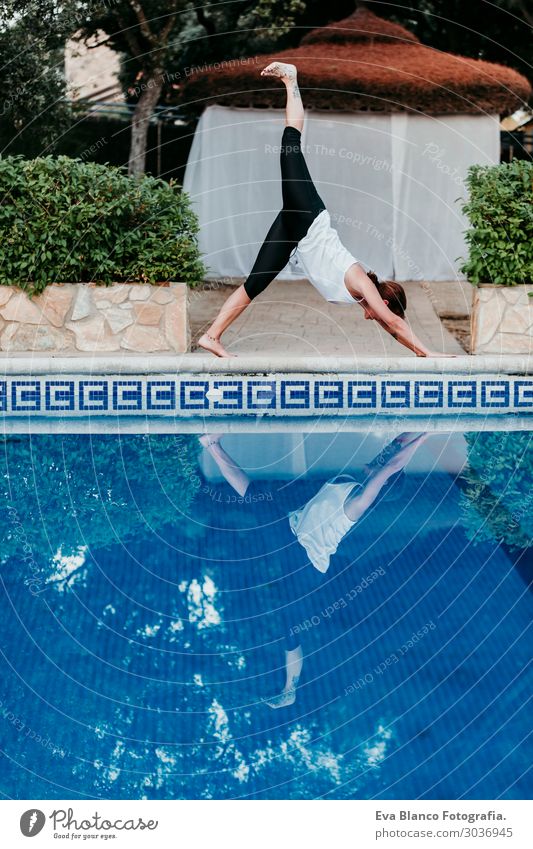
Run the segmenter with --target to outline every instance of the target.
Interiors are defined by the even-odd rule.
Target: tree
[[[0,109],[3,139],[7,142],[22,134],[33,137],[39,143],[39,150],[51,144],[69,124],[71,119],[71,110],[66,99],[66,85],[63,72],[62,53],[65,37],[70,25],[65,25],[62,12],[53,0],[1,0],[0,5],[0,54],[2,58],[0,70],[0,90],[2,94]]]
[[[107,0],[95,3],[89,0],[82,4],[83,17],[75,35],[79,40],[88,41],[92,36],[98,35],[97,44],[105,43],[124,57],[125,75],[130,85],[135,84],[137,95],[132,120],[131,141],[128,168],[130,174],[137,175],[144,172],[145,166],[147,137],[149,123],[160,97],[165,77],[166,63],[171,39],[178,39],[190,13],[190,3],[184,0],[121,0],[111,3]]]
[[[260,38],[271,39],[287,32],[294,23],[294,14],[305,7],[303,0],[260,0],[256,2],[229,2],[220,11],[214,3],[212,12],[206,5],[195,9],[193,4],[187,0],[117,0],[119,2],[85,3],[85,17],[78,36],[86,41],[97,33],[106,35],[105,43],[123,55],[123,83],[135,105],[132,122],[131,144],[128,168],[130,174],[137,175],[143,172],[145,167],[148,126],[165,86],[171,84],[192,56],[210,57],[228,49],[229,40],[242,56],[253,52]],[[190,49],[190,44],[200,45],[200,49]]]

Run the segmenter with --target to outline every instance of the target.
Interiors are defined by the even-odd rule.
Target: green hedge
[[[531,487],[533,476],[533,435],[528,432],[493,432],[480,434],[470,433],[465,434],[468,452],[468,462],[460,477],[462,518],[468,538],[477,542],[490,541],[505,542],[512,550],[530,548],[533,544],[533,491]]]
[[[517,160],[510,163],[493,166],[471,166],[466,181],[470,197],[463,207],[471,226],[466,232],[466,240],[469,247],[469,258],[461,268],[472,284],[489,283],[503,285],[514,285],[533,282],[533,162]]]
[[[38,158],[33,160],[10,156],[0,159],[0,283],[18,285],[33,294],[41,291],[51,282],[151,282],[177,280],[193,285],[203,278],[205,269],[199,255],[197,240],[198,222],[190,207],[188,197],[177,184],[146,176],[139,180],[126,176],[119,168],[71,159],[67,156]]]

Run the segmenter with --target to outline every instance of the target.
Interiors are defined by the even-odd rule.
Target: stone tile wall
[[[533,291],[533,285],[519,285],[511,287],[501,287],[487,284],[476,289],[474,293],[472,320],[472,354],[497,354],[502,353],[533,354],[533,297],[528,297]]]
[[[73,284],[51,284],[39,295],[31,299],[22,290],[8,286],[0,286],[0,350],[10,352],[26,352],[33,351],[70,353],[127,351],[140,353],[163,352],[186,352],[189,348],[188,291],[185,283],[171,283],[167,285],[132,284],[114,284],[106,286],[89,283]]]

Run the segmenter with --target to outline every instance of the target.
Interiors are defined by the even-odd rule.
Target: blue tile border
[[[364,410],[366,409],[375,410],[377,403],[377,380],[348,380],[348,390],[347,405],[349,409],[354,410],[359,409]]]
[[[6,416],[92,416],[117,414],[155,416],[263,415],[278,416],[336,415],[355,416],[374,414],[393,416],[405,414],[469,414],[533,413],[533,378],[522,376],[481,375],[472,377],[433,375],[406,375],[379,377],[368,375],[319,374],[269,377],[224,375],[163,375],[152,378],[143,375],[84,377],[13,377],[0,381],[0,410]]]

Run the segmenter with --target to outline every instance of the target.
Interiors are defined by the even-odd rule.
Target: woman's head
[[[407,302],[405,291],[403,287],[398,283],[393,281],[380,281],[377,276],[373,271],[368,271],[367,275],[372,281],[376,287],[382,299],[387,302],[388,308],[396,315],[404,319]]]

